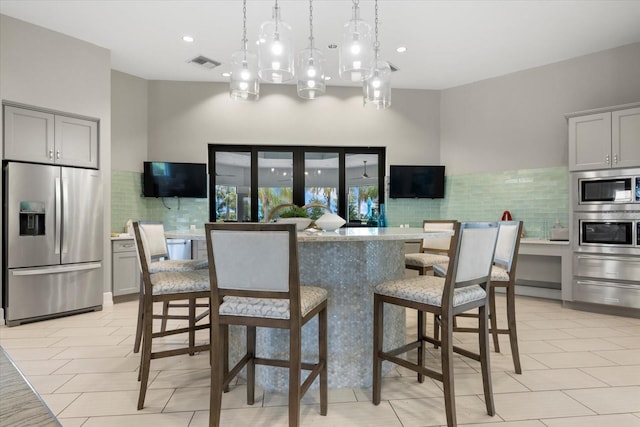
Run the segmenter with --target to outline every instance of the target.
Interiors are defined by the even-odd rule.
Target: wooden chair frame
[[[247,404],[252,405],[254,401],[255,387],[255,365],[283,367],[289,369],[289,383],[288,414],[290,426],[298,426],[300,421],[300,400],[316,378],[320,377],[320,415],[327,415],[327,303],[326,299],[303,317],[301,313],[300,298],[300,288],[296,229],[294,224],[262,223],[206,223],[205,228],[208,252],[211,286],[211,365],[210,426],[220,426],[220,418],[222,391],[227,391],[230,382],[246,365],[247,383]],[[223,230],[240,231],[274,231],[287,232],[289,241],[289,288],[287,292],[256,290],[225,289],[218,286],[212,233]],[[220,306],[226,296],[281,299],[289,299],[290,319],[223,315],[219,313]],[[289,360],[279,360],[256,357],[256,327],[287,329],[290,333]],[[317,363],[306,363],[301,361],[302,326],[315,316],[319,316],[318,338],[319,342],[319,359]],[[229,369],[228,325],[244,325],[246,329],[246,353],[235,366]],[[312,371],[301,385],[301,369]]]
[[[137,409],[143,409],[149,377],[151,360],[185,354],[193,355],[197,352],[210,350],[210,344],[195,345],[195,331],[210,328],[210,324],[197,324],[204,316],[196,316],[196,298],[210,298],[210,290],[202,291],[184,292],[153,295],[153,287],[147,261],[145,246],[142,237],[139,223],[134,221],[133,226],[140,265],[142,273],[143,284],[141,292],[141,304],[143,316],[141,356],[138,379],[141,383]],[[155,302],[167,302],[187,299],[189,311],[187,316],[188,326],[174,329],[153,332],[153,321],[154,317],[153,306]],[[188,333],[188,347],[152,352],[152,339],[161,337]],[[184,316],[174,318],[186,318]]]
[[[423,238],[420,243],[419,253],[431,253],[439,255],[447,255],[449,252],[449,248],[445,249],[431,248],[425,246],[425,242]],[[454,220],[423,220],[423,224],[422,226],[423,230],[428,229],[428,224],[443,224],[448,223],[452,224],[452,228],[453,230],[453,225],[458,221]],[[420,275],[425,275],[434,268],[431,266],[427,266],[423,267],[405,264],[405,268],[412,270],[417,270]]]
[[[460,248],[464,231],[469,228],[482,227],[497,228],[497,223],[456,223],[449,252],[450,264],[445,279],[441,305],[436,306],[374,293],[373,378],[372,401],[377,406],[381,400],[382,362],[386,360],[416,372],[418,381],[422,384],[425,375],[443,383],[445,406],[448,427],[457,426],[455,404],[453,354],[454,352],[480,362],[486,408],[488,414],[493,416],[495,412],[491,380],[488,327],[488,296],[481,300],[454,307],[453,302],[455,288],[470,285],[479,285],[487,290],[491,266],[487,266],[487,275],[470,281],[456,283],[455,278],[457,274]],[[383,351],[384,324],[383,307],[385,303],[418,310],[417,340],[395,349]],[[479,309],[479,328],[478,332],[479,354],[453,345],[452,334],[453,316],[475,308]],[[424,366],[424,342],[435,344],[441,349],[441,358],[442,368],[439,372]],[[436,315],[442,331],[441,341],[425,335],[424,325],[425,313],[432,313]],[[408,352],[417,347],[417,364],[400,358],[398,355]]]
[[[161,331],[166,331],[167,320],[184,320],[190,317],[187,315],[169,315],[169,308],[188,308],[194,303],[196,308],[209,307],[209,305],[204,303],[198,303],[195,299],[184,302],[176,302],[164,301],[163,304],[162,314],[154,314],[153,319],[161,319]],[[144,292],[139,292],[139,305],[133,353],[138,353],[140,349],[142,338],[142,334],[144,318]],[[161,253],[151,253],[151,259],[169,258],[168,249],[165,242],[165,250]],[[208,310],[195,317],[197,322],[208,315]],[[143,225],[148,224],[162,224],[161,222],[149,221],[138,221],[138,223]],[[142,272],[140,272],[141,276],[141,283],[143,282],[142,277]]]
[[[516,268],[523,225],[523,221],[510,221],[506,222],[501,222],[500,225],[517,225],[516,236],[510,259],[494,259],[495,264],[504,267],[507,271],[509,275],[509,281],[499,281],[491,280],[489,288],[489,306],[490,334],[492,335],[495,352],[500,352],[499,340],[498,336],[501,334],[509,335],[510,345],[515,372],[518,374],[522,373],[518,344],[516,323],[515,302]],[[507,319],[507,329],[499,329],[497,323],[496,298],[496,288],[505,288],[506,297]],[[458,327],[454,319],[454,332],[477,332],[477,328],[467,327]],[[457,316],[464,317],[478,317],[477,313],[462,313]],[[435,336],[437,339],[437,332]]]

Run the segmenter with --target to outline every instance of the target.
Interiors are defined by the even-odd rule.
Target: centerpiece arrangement
[[[305,230],[312,222],[308,215],[307,209],[293,205],[283,210],[280,214],[276,222],[292,223],[296,224],[297,231]]]
[[[287,203],[276,206],[265,216],[266,223],[276,218],[276,222],[295,223],[298,231],[303,230],[311,226],[326,231],[333,231],[345,224],[345,220],[335,214],[329,212],[329,208],[321,203],[310,203],[301,207],[291,203]],[[328,212],[318,217],[314,222],[309,213],[310,209],[314,211],[316,216],[319,214],[317,207],[323,209]]]

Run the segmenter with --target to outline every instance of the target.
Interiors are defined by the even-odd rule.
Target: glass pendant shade
[[[377,109],[384,109],[390,107],[391,103],[391,84],[390,80],[391,74],[391,69],[387,61],[378,59],[372,76],[364,82],[363,88],[364,92],[363,103],[365,107],[371,107]]]
[[[294,79],[294,59],[295,57],[292,34],[292,30],[289,24],[281,20],[280,15],[280,9],[274,6],[273,13],[273,19],[264,23],[260,26],[259,35],[258,67],[259,77],[264,81],[274,83],[283,83]]]
[[[314,99],[324,94],[326,89],[324,70],[325,60],[324,56],[320,50],[310,47],[299,52],[296,66],[298,79],[297,82],[297,92],[300,97],[306,99]]]
[[[374,53],[371,26],[359,18],[359,9],[357,5],[353,5],[353,18],[344,25],[341,40],[339,47],[339,75],[344,80],[357,82],[362,81],[371,76],[374,63]]]
[[[231,61],[230,94],[231,98],[235,100],[246,100],[250,101],[259,99],[258,59],[256,54],[252,52],[244,50],[233,52]]]

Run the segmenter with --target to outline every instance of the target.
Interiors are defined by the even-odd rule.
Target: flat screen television
[[[444,198],[445,172],[445,166],[423,166],[417,165],[413,166],[405,165],[390,165],[389,192],[389,198]]]
[[[206,164],[200,163],[149,162],[144,162],[143,183],[143,195],[146,197],[174,197],[197,198],[207,198],[207,181]]]

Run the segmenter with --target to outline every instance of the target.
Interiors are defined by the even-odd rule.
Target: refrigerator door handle
[[[60,254],[61,244],[61,218],[62,214],[61,195],[61,191],[60,178],[56,176],[55,181],[55,214],[54,247],[54,254]]]
[[[61,273],[90,270],[101,268],[101,263],[83,263],[85,264],[72,265],[68,265],[58,266],[47,268],[36,268],[20,269],[10,270],[13,276],[28,276]]]
[[[62,178],[62,196],[63,208],[62,206],[63,214],[62,218],[63,222],[62,226],[63,228],[63,234],[67,230],[69,230],[69,194],[69,187],[67,178]],[[62,242],[62,253],[68,253],[68,239],[63,237]]]

